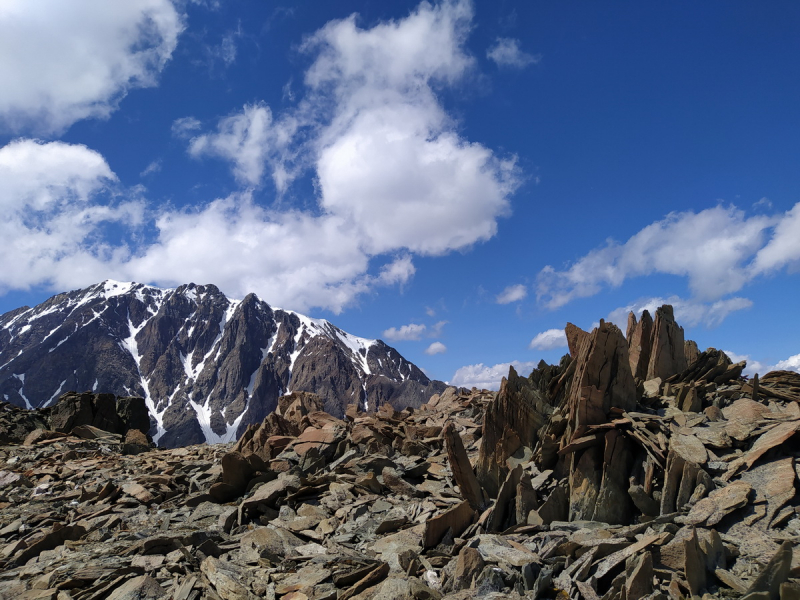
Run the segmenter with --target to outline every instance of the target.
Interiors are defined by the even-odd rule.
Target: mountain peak
[[[106,280],[86,288],[59,294],[33,308],[19,309],[0,316],[0,393],[7,402],[26,407],[49,407],[63,392],[88,390],[144,397],[151,413],[153,438],[164,446],[234,440],[248,424],[260,421],[276,407],[279,396],[290,391],[305,391],[319,394],[328,413],[341,417],[347,404],[356,403],[369,411],[388,401],[399,408],[418,405],[445,386],[440,382],[431,382],[420,370],[383,342],[353,335],[324,320],[273,307],[251,293],[242,300],[230,300],[215,285],[190,283],[166,289],[133,282]]]

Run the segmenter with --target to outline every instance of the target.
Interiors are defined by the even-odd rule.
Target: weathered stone
[[[475,580],[485,567],[485,562],[479,550],[471,547],[464,547],[459,553],[457,559],[451,588],[455,591],[473,588]]]
[[[423,544],[425,548],[435,547],[438,544],[447,531],[451,531],[454,537],[458,536],[471,525],[475,517],[475,512],[467,501],[463,502],[426,521],[423,539]]]
[[[736,481],[723,488],[712,491],[709,496],[699,501],[691,510],[685,518],[685,523],[691,525],[702,525],[713,526],[720,522],[723,518],[735,510],[746,505],[753,487],[745,481]]]
[[[647,377],[651,351],[653,321],[649,311],[644,310],[641,316],[641,320],[637,322],[634,312],[629,312],[626,340],[628,344],[629,350],[630,369],[634,377],[641,380],[652,379]]]
[[[684,574],[690,590],[693,596],[698,595],[706,588],[706,570],[705,561],[697,539],[697,532],[693,529],[690,536],[684,543],[685,558],[684,559]]]
[[[612,407],[628,410],[634,410],[637,396],[635,384],[631,372],[627,344],[621,332],[615,325],[601,321],[599,327],[592,332],[575,360],[576,365],[570,392],[567,400],[570,424],[574,433],[579,434],[588,426],[604,423]]]
[[[302,540],[283,528],[275,527],[259,527],[243,536],[240,543],[240,547],[244,560],[249,563],[257,563],[260,557],[269,556],[282,558],[291,553],[293,549],[304,544]]]
[[[409,497],[419,497],[424,494],[402,478],[396,470],[386,466],[382,472],[383,484],[395,493],[398,494]]]
[[[781,586],[788,578],[792,566],[793,550],[793,544],[785,540],[776,553],[747,590],[748,595],[760,593],[766,594],[770,600],[777,600],[780,598]]]
[[[585,331],[573,324],[568,322],[565,328],[565,332],[568,344],[569,352],[573,358],[577,357],[582,344],[589,334]]]
[[[500,486],[505,479],[509,470],[506,461],[521,447],[535,447],[539,437],[538,431],[546,424],[547,414],[552,410],[545,395],[530,381],[518,375],[512,365],[509,369],[509,375],[501,383],[501,388],[496,398],[486,408],[483,424],[480,448],[475,469],[477,480],[491,498],[496,497]]]
[[[687,367],[686,358],[684,352],[684,335],[683,328],[677,325],[674,319],[673,308],[669,305],[664,305],[656,310],[652,333],[651,350],[646,379],[652,379],[658,377],[665,379],[673,375],[683,372]]]
[[[626,569],[626,578],[625,587],[627,598],[643,598],[653,592],[653,561],[651,552],[644,552],[637,556],[632,556],[629,561],[633,560],[629,569]]]
[[[223,600],[250,600],[255,598],[242,583],[241,585],[241,578],[236,568],[213,557],[208,557],[201,563],[200,568],[214,587],[217,592]]]
[[[107,600],[155,600],[167,596],[166,592],[156,579],[148,575],[143,575],[128,580],[114,590],[107,598]]]
[[[474,510],[482,510],[485,506],[483,492],[474,473],[462,441],[452,422],[449,422],[445,427],[442,433],[447,451],[448,459],[455,481],[459,488],[462,498],[469,502]]]

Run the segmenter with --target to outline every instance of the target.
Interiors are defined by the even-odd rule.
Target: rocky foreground
[[[98,415],[115,420],[92,394],[65,397],[46,415],[4,405],[0,423],[0,521],[0,597],[16,599],[221,599],[278,598],[284,600],[486,598],[800,598],[800,499],[795,492],[800,452],[800,374],[778,371],[750,380],[741,376],[743,367],[713,348],[699,353],[663,306],[654,319],[631,320],[627,335],[606,322],[590,333],[568,325],[571,354],[555,367],[542,364],[526,379],[511,371],[498,392],[448,389],[419,408],[399,411],[387,405],[367,415],[351,404],[342,420],[321,411],[320,397],[300,392],[281,398],[277,411],[248,429],[236,445],[201,445],[167,450],[150,447],[118,399],[114,433],[99,427]]]

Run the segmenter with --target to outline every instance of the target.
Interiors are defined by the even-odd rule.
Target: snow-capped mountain
[[[292,311],[272,308],[253,293],[241,300],[229,300],[215,285],[183,285],[174,290],[109,280],[81,290],[60,294],[33,308],[23,307],[0,316],[0,395],[11,403],[30,408],[49,407],[64,391],[92,391],[144,396],[151,413],[153,437],[163,446],[178,446],[206,441],[211,443],[236,439],[249,423],[259,422],[276,407],[279,396],[293,390],[315,392],[324,399],[326,411],[340,417],[346,405],[356,401],[370,411],[387,401],[398,407],[417,406],[444,388],[444,383],[429,380],[418,368],[380,340],[363,339],[345,332],[327,321],[313,319]]]

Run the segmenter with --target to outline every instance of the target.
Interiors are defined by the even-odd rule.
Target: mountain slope
[[[387,401],[398,407],[418,405],[445,387],[441,382],[432,382],[418,368],[380,340],[370,340],[350,335],[326,321],[275,308],[251,294],[240,301],[229,299],[213,285],[184,285],[174,289],[162,289],[135,283],[106,281],[84,289],[60,294],[33,308],[23,307],[0,316],[0,395],[13,404],[26,407],[45,407],[69,390],[90,390],[145,397],[151,413],[154,439],[164,446],[177,446],[206,441],[211,443],[235,439],[248,424],[258,422],[275,408],[279,396],[290,391],[311,391],[323,397],[326,411],[340,417],[346,405],[356,401],[369,410]]]

